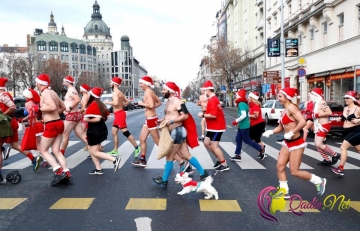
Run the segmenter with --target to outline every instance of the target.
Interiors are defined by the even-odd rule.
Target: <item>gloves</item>
[[[315,119],[319,118],[319,114],[318,113],[314,113],[313,112],[312,117]]]
[[[269,136],[273,134],[273,130],[268,130],[264,132],[263,135],[265,137],[269,138]]]
[[[294,135],[292,131],[289,132],[284,134],[284,138],[287,140],[292,139],[290,138]]]
[[[237,124],[238,126],[238,121],[237,123],[235,119],[232,123],[232,125],[236,126]]]

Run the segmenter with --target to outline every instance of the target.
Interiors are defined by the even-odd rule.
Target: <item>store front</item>
[[[329,78],[328,76],[317,77],[316,78],[314,74],[313,76],[308,78],[307,81],[307,92],[311,92],[313,88],[321,88],[324,93],[324,97],[325,99],[329,98],[327,96],[328,89],[325,89],[325,83],[326,79],[330,79]]]
[[[330,101],[334,101],[343,102],[343,97],[347,91],[355,90],[354,89],[354,73],[352,70],[351,72],[347,72],[340,74],[334,74],[330,75],[330,78],[327,84],[330,88]]]

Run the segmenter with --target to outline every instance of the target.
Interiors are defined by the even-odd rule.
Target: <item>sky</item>
[[[135,58],[147,69],[149,75],[154,75],[163,80],[176,82],[181,88],[186,87],[190,81],[196,78],[203,53],[203,47],[210,43],[210,38],[215,35],[217,30],[215,22],[216,18],[216,12],[220,10],[222,0],[98,0],[103,21],[109,26],[114,44],[114,50],[120,50],[120,36],[127,35],[130,39],[130,44],[133,48]],[[52,10],[59,33],[60,31],[63,24],[67,37],[82,39],[84,28],[90,20],[95,0],[63,0],[59,1],[47,0],[23,0],[19,1],[9,0],[1,0],[0,15],[0,26],[2,30],[0,36],[0,45],[7,44],[11,46],[26,46],[26,34],[33,34],[35,28],[39,28],[47,32],[47,25],[50,20],[50,14]]]

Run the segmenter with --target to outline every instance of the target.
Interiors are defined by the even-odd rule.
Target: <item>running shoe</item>
[[[317,163],[317,165],[327,166],[331,166],[332,164],[332,162],[330,160],[328,161],[324,159],[324,160]]]
[[[332,172],[338,175],[339,175],[343,176],[344,174],[344,170],[339,167],[334,167],[333,169],[332,167]]]
[[[204,141],[204,137],[199,137],[198,140],[200,141]]]
[[[189,175],[193,174],[194,171],[191,165],[189,165],[185,170],[185,172],[189,174]]]
[[[162,177],[160,176],[156,178],[154,178],[152,179],[154,183],[165,189],[167,188],[168,181],[164,181]]]
[[[85,151],[88,151],[88,146],[86,146],[82,149]]]
[[[4,181],[2,174],[0,174],[0,183],[6,183],[6,180]]]
[[[41,167],[46,167],[44,168],[50,167],[50,166],[47,161],[43,161],[43,164],[42,162]]]
[[[216,168],[220,166],[221,164],[221,163],[218,159],[217,161],[213,167]]]
[[[71,175],[70,171],[66,171],[68,172],[64,172],[64,173],[66,177],[65,177],[64,181],[67,183],[71,182],[73,179],[72,175]]]
[[[115,161],[113,162],[114,164],[114,171],[115,173],[118,169],[121,161],[121,158],[117,157]]]
[[[90,159],[92,159],[92,156],[89,154],[87,158]]]
[[[95,169],[90,172],[88,173],[91,175],[103,175],[103,170],[99,170]]]
[[[202,175],[200,175],[200,179],[201,181],[205,181],[208,176],[209,178],[209,175],[207,171],[205,170],[204,169],[204,174]]]
[[[215,171],[218,172],[228,171],[229,169],[228,165],[224,165],[222,163],[217,169],[216,167]]]
[[[188,162],[182,162],[184,163],[180,164],[180,168],[179,172],[182,173],[180,172],[185,172],[186,170],[190,165],[190,163]]]
[[[332,165],[336,164],[340,158],[341,156],[341,155],[337,153],[336,156],[333,156],[332,159],[331,163],[332,161]]]
[[[326,180],[325,178],[321,178],[321,183],[316,185],[317,191],[319,196],[323,195],[324,191],[325,193]]]
[[[141,150],[140,146],[137,146],[134,151],[134,158],[137,158],[139,155],[141,151]]]
[[[7,147],[6,149],[3,147],[2,146],[3,158],[5,160],[7,160],[8,159],[11,148],[12,147]]]
[[[241,155],[236,155],[232,157],[230,157],[231,160],[237,162],[241,162]]]
[[[147,163],[145,159],[141,159],[131,162],[133,165],[137,166],[146,167],[147,165]]]
[[[40,155],[36,157],[34,157],[33,161],[32,159],[33,170],[36,171],[39,169],[40,165],[40,164],[43,160],[41,156]]]
[[[113,156],[118,156],[118,151],[117,150],[113,150],[107,153],[108,154],[109,154]]]
[[[60,182],[66,178],[66,174],[62,171],[62,168],[57,169],[54,173],[54,178],[52,182],[51,181],[51,186],[55,186],[59,184]]]

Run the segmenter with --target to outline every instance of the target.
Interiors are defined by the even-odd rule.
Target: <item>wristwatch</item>
[[[205,117],[203,112],[202,118],[203,117]]]

